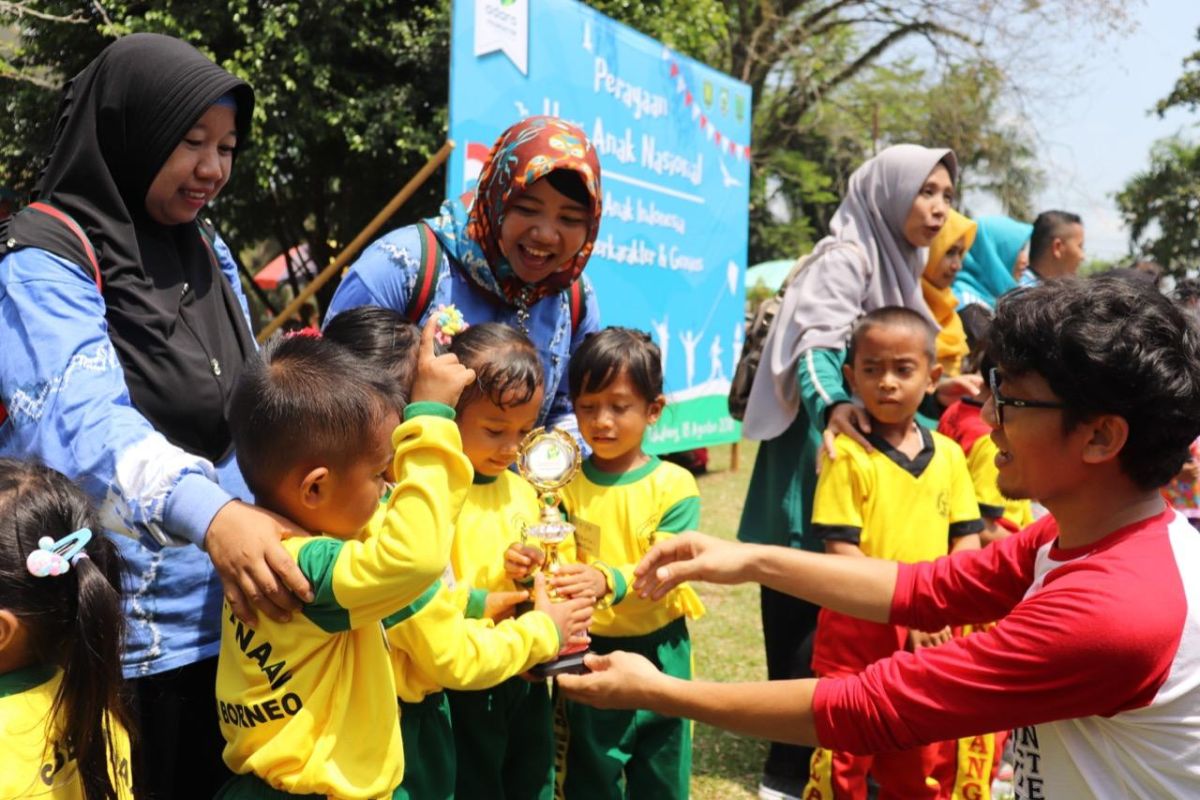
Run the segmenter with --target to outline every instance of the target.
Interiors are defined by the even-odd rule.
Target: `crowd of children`
[[[252,626],[225,608],[213,709],[226,742],[224,759],[236,776],[219,792],[222,799],[307,795],[345,798],[604,797],[636,796],[687,797],[690,774],[690,723],[656,715],[601,712],[565,702],[527,672],[568,645],[588,644],[597,652],[628,648],[650,655],[674,676],[690,677],[691,655],[685,620],[704,611],[693,591],[683,586],[664,601],[648,602],[628,592],[635,565],[656,540],[699,525],[699,493],[690,473],[642,452],[643,434],[663,411],[661,356],[647,334],[613,327],[592,335],[572,361],[570,387],[590,456],[563,493],[563,508],[580,533],[564,549],[568,562],[549,578],[538,568],[545,554],[525,541],[523,530],[538,521],[542,500],[511,467],[536,420],[544,394],[542,360],[525,333],[495,322],[451,330],[435,316],[422,331],[388,309],[363,306],[332,318],[324,331],[302,330],[273,339],[240,375],[231,403],[232,432],[239,465],[259,504],[315,534],[283,542],[312,587],[314,599],[286,623],[260,616]],[[121,617],[115,555],[81,490],[50,469],[4,460],[0,465],[0,676],[0,716],[7,745],[0,794],[100,798],[134,797],[133,731],[120,690]]]
[[[550,576],[542,569],[546,554],[523,534],[542,514],[544,498],[512,468],[543,404],[546,390],[539,351],[523,332],[500,323],[446,324],[454,313],[435,314],[422,331],[391,309],[363,307],[343,311],[325,326],[278,336],[241,372],[231,402],[231,429],[239,466],[259,505],[315,534],[285,540],[314,597],[288,622],[261,617],[252,626],[225,607],[213,709],[226,742],[224,759],[236,776],[217,795],[223,799],[310,796],[349,798],[687,798],[691,771],[691,722],[646,710],[601,709],[569,699],[528,670],[584,643],[599,657],[618,651],[640,654],[667,677],[692,679],[692,652],[686,621],[705,613],[697,594],[685,583],[654,596],[634,590],[644,556],[670,536],[699,527],[700,494],[691,473],[643,451],[644,434],[665,409],[661,355],[647,333],[611,327],[588,336],[570,361],[567,379],[587,457],[560,497],[575,534],[563,547],[568,562]],[[841,374],[865,413],[862,442],[843,433],[822,456],[811,526],[829,554],[916,564],[999,542],[1034,521],[1032,505],[1002,492],[997,467],[1005,459],[983,414],[986,397],[1002,426],[1003,407],[1062,408],[1062,403],[1002,398],[996,366],[979,331],[967,331],[956,314],[928,317],[901,306],[884,306],[863,315],[852,328]],[[0,458],[0,734],[0,790],[5,795],[122,799],[136,796],[136,739],[118,673],[123,631],[116,552],[81,489],[48,467]],[[870,778],[883,798],[986,798],[1005,734],[981,733],[877,754],[820,748],[813,755],[805,797],[867,797]],[[818,678],[853,679],[899,652],[934,648],[991,627],[991,622],[931,629],[867,620],[826,607],[820,611],[811,665]],[[975,229],[960,217],[934,249],[923,287],[932,308],[952,282]],[[980,397],[964,397],[943,410],[936,431],[922,425],[920,412],[945,372],[980,374],[986,383]],[[1197,447],[1163,494],[1196,521]]]

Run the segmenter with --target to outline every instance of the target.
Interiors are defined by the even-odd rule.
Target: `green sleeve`
[[[467,619],[483,619],[486,606],[486,600],[488,593],[487,589],[471,588],[469,592],[464,614]]]
[[[352,629],[350,612],[337,601],[334,591],[334,567],[344,547],[345,542],[328,539],[316,539],[303,546],[298,555],[297,565],[310,583],[314,594],[314,600],[304,606],[302,614],[327,633],[343,632]],[[385,627],[393,625],[411,616],[427,604],[442,584],[439,579],[408,606],[384,619]]]
[[[417,416],[427,415],[441,417],[453,421],[456,417],[454,409],[440,402],[428,401],[419,401],[410,403],[405,407],[404,416],[404,420],[407,421]]]
[[[842,371],[846,353],[842,350],[816,348],[805,351],[801,356],[797,366],[800,398],[812,424],[818,431],[825,427],[829,410],[836,404],[851,401],[851,397],[845,386]]]
[[[384,627],[389,628],[403,622],[419,612],[434,599],[443,586],[440,579],[435,582],[412,603],[408,606],[386,617],[382,621]]]
[[[297,558],[297,566],[309,581],[314,595],[314,600],[304,606],[303,615],[323,630],[330,633],[350,630],[350,613],[337,602],[333,589],[333,576],[334,566],[344,546],[344,542],[330,539],[315,539],[302,547]]]
[[[657,530],[672,533],[677,533],[700,528],[700,499],[697,495],[680,499],[664,513],[658,525]]]

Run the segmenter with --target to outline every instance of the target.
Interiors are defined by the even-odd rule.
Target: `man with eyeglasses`
[[[1014,729],[1017,798],[1200,797],[1200,546],[1200,534],[1161,498],[1160,489],[1181,467],[1200,428],[1200,336],[1181,311],[1150,287],[1110,278],[1056,281],[1002,298],[989,334],[988,351],[996,362],[983,412],[992,429],[1000,489],[1010,497],[1037,497],[1051,515],[986,548],[915,565],[728,542],[693,532],[658,543],[639,565],[634,590],[654,598],[685,579],[731,584],[750,580],[856,617],[923,629],[1000,619],[995,628],[915,653],[899,653],[845,678],[730,684],[679,681],[663,676],[646,660],[623,652],[588,659],[591,674],[558,679],[565,695],[603,707],[636,707],[696,719],[746,734],[861,753],[895,750],[995,730]]]

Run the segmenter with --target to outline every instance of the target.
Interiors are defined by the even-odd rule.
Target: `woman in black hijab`
[[[227,418],[229,396],[243,363],[256,351],[235,264],[229,250],[199,214],[227,183],[237,150],[247,142],[254,101],[252,89],[184,42],[161,35],[136,34],[113,43],[66,86],[52,146],[29,207],[0,225],[0,317],[5,344],[0,351],[0,454],[37,459],[77,480],[96,501],[126,560],[127,615],[126,676],[133,679],[140,706],[147,783],[139,797],[211,796],[223,780],[213,692],[222,595],[241,618],[253,619],[253,604],[273,617],[285,618],[310,587],[279,544],[279,537],[299,532],[288,522],[242,501],[250,498],[233,456]]]

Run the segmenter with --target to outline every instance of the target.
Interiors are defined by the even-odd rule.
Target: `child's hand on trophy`
[[[608,584],[604,573],[594,566],[578,563],[563,564],[560,570],[550,579],[557,594],[562,597],[571,598],[583,596],[589,597],[594,601],[604,597],[608,590]]]
[[[485,599],[483,614],[484,618],[498,622],[514,616],[516,606],[529,599],[529,592],[524,590],[510,591],[488,592]]]
[[[543,563],[544,553],[539,549],[530,545],[514,542],[505,553],[504,558],[506,576],[512,580],[517,581],[527,581],[534,571]]]
[[[557,628],[562,646],[567,647],[587,644],[591,640],[586,633],[592,622],[593,604],[592,598],[584,596],[553,602],[548,594],[545,576],[539,573],[535,575],[533,592],[534,610],[543,612],[550,616]]]

